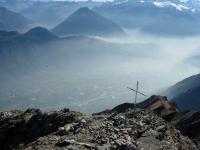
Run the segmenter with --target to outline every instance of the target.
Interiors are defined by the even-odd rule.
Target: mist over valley
[[[146,97],[139,96],[139,102],[154,94],[159,94],[166,93],[165,90],[177,82],[185,78],[200,72],[198,57],[199,59],[199,10],[194,11],[194,6],[188,3],[178,2],[173,1],[166,3],[152,1],[142,2],[138,1],[90,2],[63,2],[57,1],[41,2],[27,1],[11,3],[11,1],[3,2],[2,0],[0,4],[2,7],[0,13],[5,19],[0,18],[0,106],[0,110],[17,109],[17,108],[24,109],[28,107],[36,107],[46,111],[68,107],[72,109],[87,113],[97,112],[106,108],[110,108],[124,102],[133,102],[134,98],[134,94],[125,87],[129,86],[135,88],[136,81],[140,82],[139,89],[148,96]],[[15,24],[18,20],[22,20],[19,25]]]

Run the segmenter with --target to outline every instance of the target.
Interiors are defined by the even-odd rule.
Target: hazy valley
[[[200,124],[200,42],[200,0],[90,0],[86,1],[50,0],[0,0],[0,149],[11,150],[15,149],[40,150],[52,149],[59,150],[67,149],[74,150],[80,149],[109,150],[200,150],[200,134],[199,130]]]
[[[99,111],[108,107],[112,107],[120,103],[127,102],[132,102],[134,98],[134,94],[126,89],[127,86],[134,87],[137,80],[141,82],[140,90],[149,95],[160,92],[178,81],[199,72],[199,67],[183,62],[194,53],[188,50],[189,48],[195,51],[195,49],[198,45],[191,45],[176,38],[175,39],[152,37],[141,35],[147,38],[140,42],[141,36],[135,39],[131,37],[125,38],[118,42],[119,39],[104,39],[96,37],[74,36],[63,38],[59,38],[53,35],[48,31],[41,28],[38,32],[46,31],[43,35],[47,40],[42,41],[40,36],[34,37],[34,31],[29,34],[20,35],[7,40],[10,42],[6,45],[5,41],[1,42],[1,91],[1,110],[13,108],[39,107],[44,110],[57,109],[67,106],[76,110],[80,110],[83,112],[90,112]],[[183,41],[196,41],[198,37],[194,38],[187,38]],[[184,45],[182,50],[178,45]],[[140,97],[141,101],[146,97]],[[187,68],[187,72],[183,71]],[[173,45],[168,44],[173,43]]]
[[[187,3],[174,5],[176,3],[157,3],[153,1],[149,1],[144,3],[138,1],[134,2],[129,1],[109,2],[105,3],[101,2],[39,2],[27,1],[11,3],[12,1],[2,2],[2,10],[1,15],[8,19],[1,20],[2,24],[7,27],[10,19],[14,22],[18,22],[22,15],[24,19],[30,20],[30,26],[24,27],[25,20],[20,28],[16,29],[16,25],[5,28],[1,28],[0,36],[0,58],[1,63],[0,70],[0,109],[5,110],[13,108],[19,108],[36,107],[46,110],[62,108],[66,106],[73,109],[88,113],[112,107],[120,103],[127,102],[132,102],[134,98],[134,94],[126,89],[127,86],[134,87],[137,80],[141,82],[140,90],[147,95],[166,93],[165,89],[171,86],[177,82],[192,75],[199,73],[198,57],[199,43],[199,32],[197,28],[199,11],[193,12]],[[41,28],[30,29],[35,26],[44,26]],[[139,100],[143,100],[148,97],[139,97]],[[17,11],[18,14],[8,12],[10,11]],[[156,13],[151,22],[148,21]],[[13,14],[16,20],[11,19]],[[172,95],[167,92],[167,97]],[[175,23],[173,20],[179,18]],[[181,27],[184,21],[184,28]],[[145,9],[144,13],[140,12]],[[9,32],[12,30],[16,32]],[[24,32],[20,29],[23,28]]]

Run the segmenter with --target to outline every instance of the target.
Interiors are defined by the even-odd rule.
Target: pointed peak
[[[91,10],[87,7],[82,7],[78,9],[77,12],[84,12],[93,11]]]
[[[87,15],[90,14],[95,14],[95,12],[87,7],[82,7],[80,8],[76,11],[73,13],[77,15],[78,13],[78,15],[87,14]]]
[[[110,20],[106,18],[105,18],[87,7],[84,7],[80,8],[71,15],[68,18],[58,25],[53,29],[52,28],[53,33],[57,34],[58,35],[98,35],[103,36],[108,35],[112,35],[115,33],[123,34],[124,32],[119,26]]]

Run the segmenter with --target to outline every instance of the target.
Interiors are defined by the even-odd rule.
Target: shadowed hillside
[[[21,14],[13,12],[3,7],[0,7],[0,30],[3,31],[1,30],[12,31],[18,31],[22,32],[27,30],[32,26],[33,22],[30,20],[21,15]]]
[[[58,25],[51,31],[55,33],[55,34],[62,35],[89,35],[106,36],[125,35],[124,31],[116,24],[110,20],[105,18],[93,11],[86,7],[84,7],[79,9],[71,15],[68,18]]]

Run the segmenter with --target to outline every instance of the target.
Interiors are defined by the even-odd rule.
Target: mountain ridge
[[[165,7],[154,1],[149,1],[145,2],[141,1],[125,1],[125,2],[117,4],[110,2],[112,3],[106,3],[98,7],[94,7],[93,9],[100,14],[114,21],[124,28],[138,30],[145,33],[168,36],[177,36],[198,35],[200,31],[198,27],[200,23],[199,17],[199,13],[194,13],[185,9],[181,11],[176,8],[171,2],[169,8],[168,5]],[[187,28],[184,27],[186,26]]]
[[[172,102],[176,103],[179,108],[183,111],[190,110],[194,110],[199,111],[200,109],[199,96],[200,98],[199,92],[200,94],[200,74],[196,74],[196,75],[191,76],[178,82],[174,85],[168,88],[164,93],[166,95],[170,98]]]
[[[4,28],[0,28],[0,30],[12,31],[16,31],[23,32],[27,30],[32,26],[33,22],[25,17],[18,13],[16,13],[7,9],[4,7],[0,7],[0,22],[2,25],[0,26]]]
[[[110,20],[107,19],[102,16],[91,10],[87,7],[82,7],[76,11],[65,20],[61,23],[56,26],[56,27],[52,29],[52,33],[53,32],[59,35],[68,35],[72,34],[79,35],[96,35],[105,36],[119,35],[125,35],[124,31],[116,24]]]

